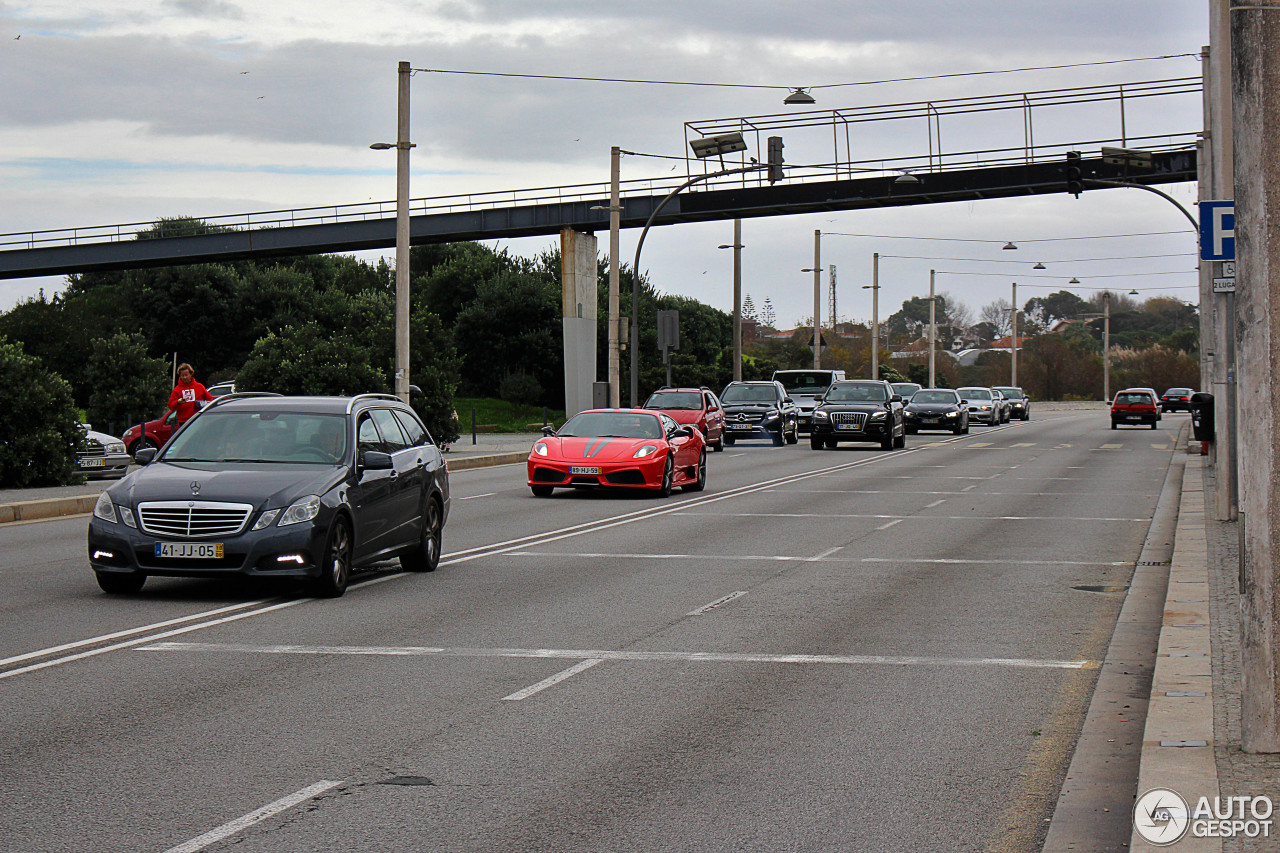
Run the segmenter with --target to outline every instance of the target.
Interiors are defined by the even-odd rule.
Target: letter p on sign
[[[1199,203],[1200,211],[1200,259],[1208,261],[1235,261],[1234,201],[1204,201]]]

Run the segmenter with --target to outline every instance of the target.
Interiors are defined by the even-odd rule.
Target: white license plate
[[[224,552],[224,545],[220,543],[171,543],[157,542],[154,546],[156,557],[183,559],[222,559]]]
[[[731,430],[739,432],[749,432],[753,430],[753,426],[749,424],[736,424],[731,426]]]
[[[600,468],[597,466],[571,466],[570,471],[570,475],[600,475]]]
[[[1138,415],[1127,415],[1127,419],[1131,421],[1140,421],[1142,418]]]
[[[852,423],[839,423],[835,425],[837,430],[846,431],[856,431],[861,429],[861,425]]]
[[[105,459],[100,457],[93,458],[79,459],[79,466],[82,467],[94,468],[99,467],[105,467]]]
[[[939,422],[939,418],[922,418],[922,423],[935,424]]]

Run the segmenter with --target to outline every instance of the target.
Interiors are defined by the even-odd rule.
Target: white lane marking
[[[991,442],[976,442],[966,445],[966,447],[973,448],[983,448],[990,447],[995,443]]]
[[[968,492],[976,488],[978,484],[973,484],[963,488],[961,492]]]
[[[580,662],[542,681],[507,696],[502,697],[503,701],[520,701],[559,683],[591,667],[603,662],[601,658],[592,658]]]
[[[924,508],[932,508],[940,505],[946,502],[946,498],[940,499],[926,505]]]
[[[577,659],[583,663],[607,661],[757,663],[858,665],[876,664],[905,665],[968,666],[989,665],[1034,668],[1077,669],[1097,664],[1089,660],[1045,660],[1014,658],[948,658],[925,656],[794,654],[662,651],[492,648],[371,647],[323,646],[268,646],[248,644],[183,643],[174,642],[145,647],[140,651],[204,652],[254,654],[396,656],[431,656],[485,658]]]
[[[269,600],[259,600],[224,607],[124,630],[6,658],[0,660],[0,667],[39,657],[45,657],[74,649],[109,641],[127,636],[167,627],[196,619],[208,617],[264,604]]]
[[[807,559],[815,562],[820,561],[842,550],[844,546],[838,546],[833,548],[832,548],[811,557]]]
[[[1037,444],[1034,442],[1021,442],[1010,445],[1011,448],[1021,448],[1032,447]]]
[[[1097,449],[1110,450],[1117,449],[1121,449],[1125,446],[1121,444],[1103,444]]]
[[[829,557],[819,558],[778,555],[749,555],[665,554],[521,551],[509,552],[506,556],[558,559],[601,559],[670,560],[713,559],[719,562],[734,561],[767,562],[891,563],[898,564],[986,564],[1101,567],[1132,566],[1134,561],[1089,561],[1043,560],[931,558]]]
[[[456,497],[453,499],[461,501],[482,498],[492,496],[497,493],[485,493],[481,494],[463,497]]]
[[[748,594],[746,591],[736,591],[687,613],[686,616],[697,616],[702,615],[729,602]]]
[[[885,530],[894,526],[901,523],[905,519],[898,519],[876,527],[877,530]]]
[[[893,519],[933,521],[940,520],[978,520],[1025,521],[1029,520],[1061,522],[1065,521],[1086,522],[1143,522],[1150,523],[1151,518],[1095,517],[1027,516],[978,516],[974,515],[958,516],[902,516],[883,514],[806,513],[707,513],[685,512],[679,514],[693,517],[700,516],[755,518],[786,518]]]
[[[304,598],[285,602],[272,606],[232,615],[161,633],[58,658],[0,673],[0,680],[27,673],[103,654],[112,651],[134,647],[167,637],[175,636],[210,627],[293,606],[314,599]]]
[[[315,784],[289,795],[175,847],[169,849],[166,853],[196,853],[249,827],[317,796],[341,784],[341,781],[322,780]]]

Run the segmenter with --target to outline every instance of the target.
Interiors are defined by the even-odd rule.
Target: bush
[[[45,369],[39,360],[25,354],[20,346],[0,336],[0,398],[6,402],[0,409],[0,487],[17,488],[74,484],[84,481],[75,464],[76,452],[83,443],[83,435],[79,427],[79,412],[73,403],[71,385],[57,375]]]
[[[88,419],[105,433],[140,417],[144,420],[153,416],[164,407],[169,390],[168,368],[164,360],[147,357],[142,334],[118,333],[110,338],[94,340],[87,366],[87,375],[93,388],[87,410]]]
[[[533,377],[524,373],[514,373],[503,379],[499,386],[499,398],[505,401],[524,406],[533,406],[538,404],[542,398],[543,390],[541,384]]]

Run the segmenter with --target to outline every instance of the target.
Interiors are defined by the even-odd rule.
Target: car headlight
[[[121,442],[114,442],[106,446],[106,452],[110,454],[121,454],[125,453],[125,445]]]
[[[115,507],[107,493],[102,492],[95,504],[93,511],[93,516],[102,520],[112,523],[117,523],[117,517]]]
[[[883,411],[879,411],[874,413],[870,415],[870,420],[882,420],[887,417],[888,413]]]
[[[763,419],[766,422],[776,420],[780,417],[780,413],[776,411],[773,411],[766,414]]]
[[[955,418],[959,416],[959,412],[947,412],[944,417],[951,418]]]
[[[813,416],[815,420],[829,420],[829,412],[819,409],[814,411]]]
[[[318,515],[321,504],[319,496],[309,495],[297,501],[285,510],[279,522],[279,526],[286,526],[312,520]]]
[[[978,408],[983,411],[987,411],[991,410],[992,406],[990,405],[982,405]]]
[[[656,453],[659,448],[655,445],[644,445],[637,450],[633,455],[633,458],[640,459],[646,458]]]
[[[263,529],[271,525],[279,514],[279,508],[265,511],[251,529],[255,531]]]
[[[541,456],[548,456],[549,453],[547,444],[544,442],[537,442],[533,448],[534,453]]]
[[[918,414],[915,412],[907,410],[904,410],[904,417],[908,419],[918,417]]]

